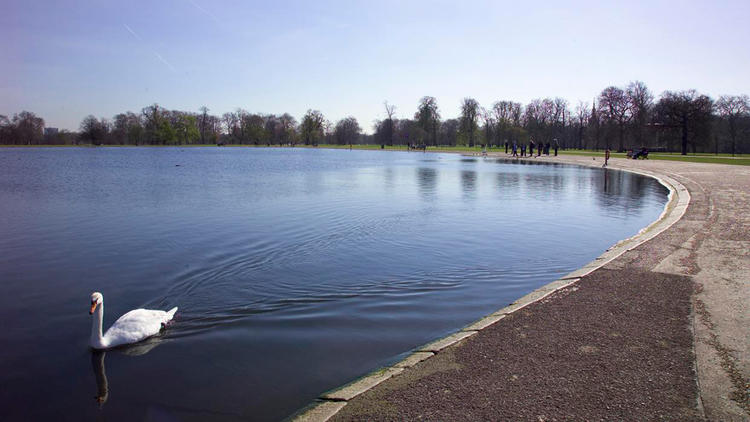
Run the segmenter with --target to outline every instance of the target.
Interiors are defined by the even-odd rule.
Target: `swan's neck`
[[[92,327],[90,343],[91,346],[99,349],[104,348],[102,332],[103,316],[103,302],[97,306],[94,314],[92,320]]]

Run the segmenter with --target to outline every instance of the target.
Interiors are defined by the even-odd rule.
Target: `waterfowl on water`
[[[90,314],[97,313],[93,316],[90,346],[95,349],[106,349],[128,344],[136,343],[157,334],[173,317],[178,308],[174,307],[168,311],[141,309],[132,310],[123,315],[102,335],[103,309],[103,295],[97,291],[91,294],[91,303]]]

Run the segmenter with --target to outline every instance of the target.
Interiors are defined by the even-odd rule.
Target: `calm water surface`
[[[529,165],[448,155],[368,151],[208,148],[140,148],[60,149],[0,149],[0,319],[3,329],[0,363],[0,420],[221,421],[282,419],[311,402],[318,394],[405,356],[411,349],[449,333],[584,264],[659,217],[668,191],[652,179],[604,169],[556,165]],[[130,308],[179,308],[175,323],[160,336],[134,347],[94,354],[86,345],[90,334],[89,297],[97,289],[105,297],[105,328]]]

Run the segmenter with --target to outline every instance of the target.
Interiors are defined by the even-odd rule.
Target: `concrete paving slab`
[[[507,314],[491,314],[463,328],[461,331],[476,331],[481,330],[491,325],[504,318]]]
[[[347,401],[377,385],[382,382],[403,371],[404,368],[392,368],[382,369],[367,375],[353,382],[335,390],[326,393],[320,396],[320,399],[336,401]]]
[[[323,401],[309,408],[309,409],[294,417],[291,420],[295,422],[323,422],[327,421],[347,404],[343,401]]]
[[[414,352],[407,357],[401,361],[393,365],[394,368],[408,368],[413,366],[420,362],[425,360],[435,355],[435,353],[431,352]]]
[[[419,350],[417,351],[438,353],[445,348],[454,344],[475,334],[478,331],[461,331],[427,344],[417,349]]]

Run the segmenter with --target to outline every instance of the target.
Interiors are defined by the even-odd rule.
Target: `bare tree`
[[[9,145],[14,143],[15,141],[13,134],[13,126],[10,119],[4,115],[0,115],[0,145]]]
[[[295,128],[297,126],[297,122],[295,118],[288,113],[283,113],[279,118],[280,126],[281,124],[282,134],[279,144],[285,143],[286,144],[293,144],[296,137],[296,133]]]
[[[580,101],[576,108],[576,113],[575,117],[576,119],[577,133],[576,148],[583,149],[586,143],[584,139],[587,127],[589,122],[590,114],[587,103]]]
[[[112,129],[111,133],[114,143],[122,145],[128,144],[128,115],[124,113],[121,113],[114,116],[113,121]]]
[[[493,116],[496,126],[496,139],[503,142],[507,141],[511,143],[519,141],[521,137],[526,137],[525,132],[522,128],[524,112],[523,114],[524,107],[521,103],[509,101],[498,101],[493,106]]]
[[[731,150],[732,156],[735,156],[737,141],[738,123],[741,118],[750,116],[750,100],[747,95],[740,95],[738,96],[720,96],[719,100],[716,103],[716,107],[721,117],[727,120],[729,127],[729,132],[731,143]]]
[[[600,145],[601,129],[601,122],[600,115],[596,108],[596,99],[592,103],[592,108],[591,112],[589,116],[589,121],[588,130],[590,131],[593,138],[593,144],[592,146],[595,151],[599,149]]]
[[[230,143],[239,143],[240,137],[240,131],[238,115],[232,112],[227,112],[222,115],[222,120],[225,130],[226,135],[230,138]]]
[[[385,100],[384,105],[387,117],[383,124],[383,136],[389,146],[393,146],[393,142],[394,134],[395,130],[393,116],[394,118],[396,106],[395,105],[391,105]],[[385,147],[381,142],[381,148]]]
[[[475,141],[475,132],[477,128],[477,121],[479,110],[479,104],[475,99],[467,97],[463,99],[461,110],[460,123],[460,130],[462,134],[468,138],[468,146],[473,148]]]
[[[456,146],[457,142],[457,136],[459,129],[460,124],[458,119],[445,119],[440,126],[439,134],[440,138],[439,144],[441,145]]]
[[[632,105],[629,98],[621,88],[611,86],[604,89],[601,93],[599,99],[600,112],[602,116],[607,122],[616,126],[618,130],[618,138],[619,142],[618,151],[622,153],[625,149],[624,144],[624,138],[626,125],[630,122],[633,116],[632,111]],[[609,149],[609,136],[607,139],[607,146]]]
[[[707,134],[710,129],[710,121],[712,116],[713,102],[708,96],[699,94],[694,90],[676,92],[666,91],[656,106],[656,115],[662,126],[679,128],[681,135],[681,154],[686,156],[688,143],[692,144],[694,151],[696,140],[707,138]]]
[[[485,134],[484,133],[485,142],[489,147],[495,144],[494,140],[495,136],[495,121],[493,112],[483,107],[480,107],[480,116],[484,124],[484,128]]]
[[[531,137],[537,139],[538,142],[543,142],[544,139],[549,139],[553,132],[554,122],[556,118],[556,106],[554,100],[546,98],[544,99],[535,99],[526,105],[523,117],[523,122],[524,126]]]
[[[206,144],[208,127],[209,123],[208,114],[209,109],[205,106],[201,106],[199,110],[201,113],[198,118],[198,125],[200,136],[200,140],[201,144]]]
[[[361,132],[361,129],[356,118],[350,116],[340,120],[335,124],[334,136],[337,144],[344,145],[357,143],[357,140]]]
[[[39,144],[43,138],[44,120],[33,113],[28,111],[23,111],[14,115],[12,121],[12,125],[14,136],[20,143],[28,145]]]
[[[105,142],[106,139],[109,134],[110,126],[109,122],[105,118],[99,119],[92,115],[88,115],[83,119],[80,125],[80,131],[79,138],[84,141],[95,145],[99,145]]]
[[[273,114],[268,114],[263,117],[264,125],[264,142],[268,144],[280,142],[281,134],[281,125],[277,116]]]
[[[551,125],[550,137],[546,140],[549,141],[553,138],[558,138],[565,144],[564,138],[567,121],[569,117],[568,104],[567,100],[557,97],[552,102]]]
[[[414,118],[425,133],[431,134],[432,141],[432,145],[437,146],[437,133],[440,121],[440,116],[436,99],[430,96],[424,96],[421,100]]]
[[[235,113],[234,119],[236,123],[238,144],[243,144],[247,143],[248,139],[247,135],[248,135],[247,117],[249,114],[247,111],[241,108],[236,108]]]
[[[634,134],[635,146],[644,146],[644,137],[645,130],[651,110],[653,106],[653,96],[645,84],[640,81],[635,81],[630,83],[626,91],[627,96],[632,109],[631,113],[634,126]]]

